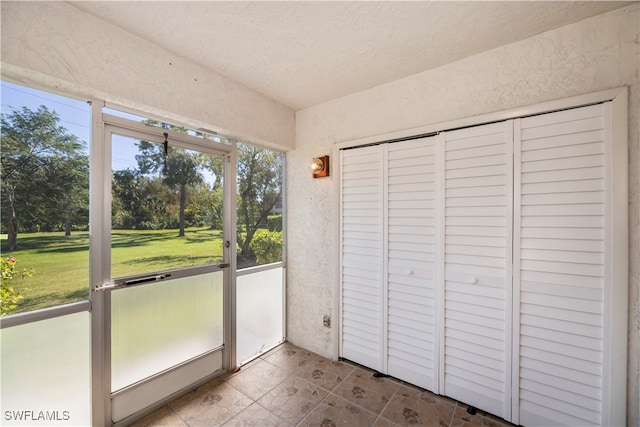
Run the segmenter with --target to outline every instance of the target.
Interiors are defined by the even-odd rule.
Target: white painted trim
[[[103,100],[92,100],[92,114],[90,170],[90,294],[92,305],[92,424],[98,426],[111,425],[111,402],[110,393],[111,383],[110,296],[109,292],[95,292],[96,287],[109,283],[111,259],[110,253],[111,197],[111,143],[102,119]]]
[[[282,257],[281,266],[283,270],[282,279],[282,324],[281,328],[282,334],[282,341],[286,341],[287,337],[287,271],[287,263],[288,255],[287,251],[288,247],[287,242],[288,235],[287,224],[287,183],[286,176],[287,172],[286,167],[286,153],[280,153],[281,169],[281,177],[282,181],[281,188],[281,197],[282,211],[281,215],[282,237]]]
[[[236,273],[236,277],[239,277],[270,270],[278,268],[285,268],[285,261],[279,261],[269,264],[254,266],[238,270]]]
[[[614,195],[615,182],[612,168],[614,151],[613,143],[612,116],[611,103],[606,103],[603,107],[604,129],[604,141],[605,190],[604,211],[605,215],[604,228],[604,279],[605,284],[603,298],[603,349],[611,349],[611,351],[603,351],[602,370],[602,397],[601,420],[602,424],[612,425],[609,421],[615,412],[610,406],[615,403],[611,401],[612,395],[612,377],[614,373],[612,369],[612,344],[615,332],[612,328],[613,312],[615,308],[613,304],[613,297],[615,292],[613,278],[613,238],[614,225],[612,222],[615,204]]]
[[[629,251],[628,220],[628,92],[626,88],[609,103],[605,104],[605,117],[611,124],[608,139],[606,158],[608,162],[606,213],[608,221],[605,233],[606,243],[605,274],[610,280],[610,286],[605,289],[604,302],[605,319],[604,323],[605,349],[609,348],[610,352],[605,351],[603,363],[603,406],[602,421],[603,425],[625,425],[627,408],[627,339],[628,317],[628,257]]]
[[[505,339],[504,348],[505,354],[503,370],[504,374],[504,393],[503,412],[502,417],[507,420],[512,419],[512,403],[513,399],[512,390],[512,371],[511,361],[508,355],[512,348],[513,336],[513,329],[519,329],[514,327],[513,318],[513,256],[514,242],[513,238],[514,210],[514,152],[513,131],[514,127],[513,120],[507,120],[504,125],[505,127],[503,136],[506,147],[506,162],[505,167],[508,175],[506,185],[506,196],[505,217],[506,221],[505,248],[505,277],[504,281],[505,291],[504,295],[505,331]]]
[[[231,141],[240,140],[250,142],[247,139],[231,133],[227,134],[215,129],[208,129],[209,125],[190,121],[190,123],[184,122],[166,117],[163,117],[151,114],[147,111],[129,107],[108,101],[104,101],[104,106],[107,108],[134,115],[172,124],[179,126],[183,126],[187,128],[212,134]],[[282,147],[280,149],[275,151],[282,151]]]
[[[440,133],[436,136],[435,145],[435,152],[436,194],[435,193],[436,207],[436,247],[436,305],[434,314],[436,317],[435,325],[436,329],[436,339],[437,347],[433,353],[437,355],[435,365],[438,373],[435,390],[438,394],[445,394],[445,322],[444,318],[445,308],[445,222],[445,170],[446,150],[444,133]]]
[[[344,153],[341,149],[339,152],[339,157],[334,157],[334,159],[340,158],[339,166],[340,170],[336,172],[335,166],[334,167],[335,176],[340,177],[336,181],[336,185],[338,189],[339,198],[337,211],[339,228],[339,235],[337,252],[339,257],[338,264],[337,279],[335,283],[337,284],[338,330],[338,357],[343,357],[343,314],[342,305],[343,295],[342,291],[343,287],[343,276],[342,272],[344,268],[343,263],[343,254],[342,249],[344,236],[342,216],[344,200],[343,188],[342,183],[343,179],[341,166],[344,161]]]
[[[237,291],[236,287],[237,281],[237,236],[236,232],[237,226],[237,143],[233,142],[231,152],[226,155],[224,159],[223,215],[224,241],[229,241],[229,247],[224,249],[225,260],[229,265],[224,278],[223,287],[223,311],[224,325],[223,330],[225,347],[223,352],[222,365],[224,369],[233,372],[239,365],[237,358],[237,324],[236,317]]]
[[[381,289],[381,306],[382,310],[380,320],[381,342],[380,349],[380,362],[379,371],[386,374],[388,373],[388,356],[389,340],[388,335],[389,300],[388,296],[389,292],[389,199],[389,151],[388,153],[389,144],[382,145],[382,183],[381,187],[382,191],[382,206],[381,213],[382,233],[381,258],[382,267],[381,272],[382,276]]]
[[[342,209],[342,167],[342,152],[334,145],[332,149],[332,156],[333,160],[331,165],[333,178],[333,194],[338,194],[338,198],[333,198],[333,217],[339,219],[336,223],[338,228],[338,240],[333,247],[338,258],[337,262],[338,268],[334,273],[334,280],[333,317],[331,337],[333,344],[331,351],[332,359],[337,360],[342,356],[342,308],[341,304],[342,298],[342,244],[343,236],[341,215]]]
[[[80,301],[68,304],[44,308],[37,310],[9,315],[0,319],[0,329],[4,329],[21,325],[68,315],[91,310],[91,303],[87,300]]]
[[[126,136],[133,136],[139,139],[144,139],[149,140],[150,134],[157,138],[153,141],[162,143],[164,140],[164,133],[167,133],[171,144],[180,147],[190,149],[197,147],[198,150],[208,154],[223,155],[230,153],[233,149],[231,145],[215,142],[202,138],[168,129],[158,127],[107,114],[101,114],[106,127],[107,126],[112,127],[114,133]],[[127,133],[119,133],[116,129],[126,129]]]
[[[385,142],[400,139],[435,133],[443,131],[512,119],[587,105],[611,100],[627,91],[626,87],[612,89],[556,100],[530,106],[525,106],[507,110],[427,125],[414,128],[349,140],[336,142],[337,148],[342,149]]]

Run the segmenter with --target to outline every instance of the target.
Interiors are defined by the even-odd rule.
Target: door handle
[[[156,275],[143,277],[129,280],[125,281],[124,284],[126,286],[144,283],[149,282],[162,280],[166,278],[171,277],[171,274],[162,274],[160,275]]]

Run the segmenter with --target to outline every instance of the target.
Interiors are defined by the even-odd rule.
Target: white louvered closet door
[[[341,263],[342,273],[341,305],[342,357],[383,372],[384,353],[384,325],[383,290],[385,257],[383,231],[384,218],[383,203],[383,146],[370,147],[341,151],[341,217],[342,227],[341,234],[342,256]]]
[[[445,307],[444,326],[443,367],[440,371],[444,394],[507,419],[511,417],[511,289],[512,235],[513,142],[512,121],[484,125],[444,133],[444,202],[441,207],[445,223],[444,232],[444,303]]]
[[[436,142],[442,138],[438,136],[388,144],[388,178],[387,182],[388,242],[388,314],[387,373],[393,376],[437,393],[437,316],[439,312],[437,305],[436,256],[437,243],[436,202]]]
[[[516,212],[515,237],[520,244],[515,253],[515,272],[519,279],[519,308],[520,334],[518,347],[520,364],[513,373],[520,394],[513,411],[519,407],[519,422],[524,425],[600,425],[608,422],[602,418],[603,402],[603,355],[608,351],[604,333],[604,313],[606,230],[606,156],[608,132],[605,117],[606,103],[521,119],[515,122],[516,146],[521,145],[520,162],[516,157]]]

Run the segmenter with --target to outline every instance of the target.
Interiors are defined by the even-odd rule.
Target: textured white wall
[[[635,5],[570,25],[436,69],[310,108],[296,113],[296,149],[287,154],[288,168],[288,339],[294,343],[329,357],[337,357],[337,317],[338,218],[335,209],[339,196],[336,177],[313,180],[305,167],[312,156],[331,153],[335,143],[438,123],[623,86],[630,87],[629,113],[630,263],[629,304],[629,389],[628,397],[629,425],[638,425],[640,420],[638,401],[640,307],[639,294],[640,272],[639,180],[640,88],[640,8]],[[332,315],[334,322],[331,330],[321,326],[324,313]]]
[[[92,96],[196,127],[204,127],[237,138],[282,150],[293,148],[295,140],[293,111],[241,85],[220,76],[108,23],[83,12],[65,2],[1,2],[2,77],[85,96]]]

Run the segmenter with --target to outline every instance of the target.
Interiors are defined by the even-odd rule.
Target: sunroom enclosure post
[[[111,424],[110,393],[109,375],[110,369],[110,334],[108,329],[109,323],[110,308],[108,302],[109,294],[95,291],[96,287],[105,283],[109,280],[110,252],[110,210],[105,208],[110,206],[110,184],[108,180],[104,179],[106,171],[105,158],[109,159],[110,144],[105,144],[104,126],[102,115],[103,101],[93,100],[91,104],[90,180],[90,288],[91,310],[92,404],[92,422],[94,426],[103,426]]]

